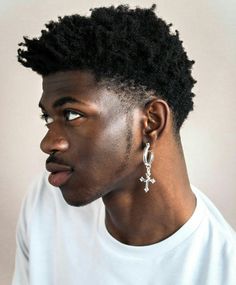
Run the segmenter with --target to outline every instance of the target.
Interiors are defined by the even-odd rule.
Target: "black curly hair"
[[[26,67],[29,67],[43,77],[60,71],[77,70],[87,70],[92,72],[99,82],[103,82],[107,86],[126,95],[129,102],[144,103],[153,95],[163,99],[167,102],[172,111],[174,120],[174,130],[178,133],[181,126],[188,114],[194,108],[192,99],[195,95],[191,91],[196,81],[191,77],[191,69],[194,62],[189,60],[180,40],[178,31],[172,33],[169,25],[155,14],[155,5],[148,9],[135,8],[131,10],[128,5],[115,6],[91,9],[90,17],[81,16],[77,14],[69,16],[59,17],[57,22],[51,21],[45,25],[47,30],[42,30],[40,38],[33,38],[23,37],[25,41],[19,44],[18,55],[18,61]]]

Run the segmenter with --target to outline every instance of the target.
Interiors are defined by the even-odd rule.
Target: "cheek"
[[[125,118],[121,118],[112,122],[103,129],[95,138],[93,142],[95,146],[91,149],[95,158],[96,156],[96,161],[101,163],[102,162],[107,166],[109,166],[114,173],[114,169],[119,167],[119,164],[123,161],[126,151],[127,142]],[[110,171],[107,168],[106,171]]]
[[[108,123],[101,124],[96,126],[94,126],[89,131],[87,127],[86,132],[81,132],[74,136],[72,141],[77,143],[74,143],[72,147],[73,151],[72,152],[73,159],[75,159],[76,168],[81,171],[92,172],[92,176],[97,176],[98,180],[102,176],[106,176],[106,177],[114,175],[121,166],[125,159],[127,151],[127,123],[125,117],[121,117]]]

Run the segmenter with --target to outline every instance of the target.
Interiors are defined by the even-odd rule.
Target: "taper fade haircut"
[[[117,7],[103,7],[92,9],[89,17],[76,14],[62,17],[58,17],[58,21],[51,21],[45,25],[46,29],[42,30],[40,37],[30,39],[25,36],[23,42],[19,44],[18,55],[18,61],[25,66],[35,71],[43,77],[56,72],[74,70],[89,71],[93,73],[98,82],[111,89],[118,94],[122,94],[122,100],[127,103],[129,107],[147,103],[150,98],[155,96],[166,101],[173,114],[173,124],[176,134],[193,108],[193,100],[194,95],[191,90],[196,82],[191,75],[193,61],[189,60],[179,37],[178,31],[172,32],[170,28],[173,24],[168,24],[155,14],[155,5],[148,9],[137,8],[132,9],[127,5],[121,5]]]

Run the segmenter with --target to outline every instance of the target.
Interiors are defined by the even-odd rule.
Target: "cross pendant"
[[[148,192],[149,190],[149,183],[155,184],[153,183],[155,183],[155,179],[150,177],[146,172],[146,179],[143,177],[140,178],[140,181],[145,183],[145,189],[144,187],[145,192]]]

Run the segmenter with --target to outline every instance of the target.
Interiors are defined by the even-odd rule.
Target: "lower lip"
[[[59,187],[65,184],[69,179],[72,173],[71,171],[60,171],[62,172],[52,173],[50,174],[48,178],[49,183],[54,186],[57,187]]]

